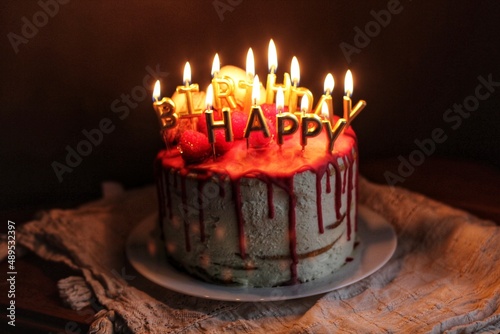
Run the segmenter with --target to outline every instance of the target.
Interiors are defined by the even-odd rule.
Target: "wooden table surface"
[[[63,304],[58,296],[57,281],[71,275],[79,275],[63,265],[42,260],[33,254],[28,254],[16,260],[16,328],[7,325],[7,309],[9,300],[7,294],[8,286],[5,278],[1,284],[0,305],[2,316],[2,333],[86,333],[95,313],[100,307],[95,304],[80,311],[73,311]],[[500,224],[500,169],[491,166],[475,162],[433,158],[429,158],[410,175],[406,177],[404,183],[398,185],[423,194],[447,204],[468,211],[483,219],[488,219]],[[386,171],[397,173],[399,162],[396,158],[374,161],[361,161],[360,166],[361,174],[371,181],[383,184],[387,183],[385,175]],[[4,219],[21,223],[29,220],[38,208],[23,208],[2,211]],[[7,262],[1,262],[0,270],[3,274],[8,272]],[[129,266],[126,271],[135,274],[133,269]],[[58,207],[58,202],[52,206],[44,208]]]

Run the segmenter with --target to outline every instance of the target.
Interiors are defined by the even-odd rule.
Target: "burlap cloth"
[[[394,226],[398,236],[397,250],[391,260],[381,269],[367,278],[344,288],[316,296],[294,300],[271,302],[224,302],[186,296],[155,285],[131,269],[124,252],[126,239],[133,226],[158,209],[154,187],[125,192],[113,191],[101,200],[84,205],[74,210],[52,210],[43,214],[40,219],[26,224],[17,231],[18,243],[47,260],[62,262],[82,273],[82,277],[70,277],[59,282],[61,296],[75,309],[88,305],[100,305],[104,308],[97,313],[90,331],[94,333],[288,333],[330,333],[334,332],[357,333],[497,333],[500,329],[500,239],[500,227],[407,190],[372,184],[361,178],[359,202],[381,215]]]

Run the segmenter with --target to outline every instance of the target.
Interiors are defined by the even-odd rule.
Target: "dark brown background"
[[[257,73],[264,78],[267,72],[267,45],[272,36],[278,48],[280,82],[284,71],[288,72],[292,56],[297,55],[301,66],[301,85],[309,88],[318,100],[321,93],[325,74],[332,71],[337,82],[334,93],[336,112],[340,113],[344,74],[348,67],[354,72],[354,101],[365,99],[369,105],[353,123],[359,137],[362,161],[386,157],[397,167],[397,156],[407,157],[416,147],[413,140],[428,138],[434,128],[442,128],[449,139],[438,146],[433,158],[440,156],[484,162],[497,169],[500,165],[500,87],[454,131],[443,119],[444,112],[474,93],[479,77],[492,75],[494,81],[500,81],[500,42],[499,33],[500,1],[419,1],[401,0],[402,12],[391,17],[391,22],[348,62],[338,45],[343,42],[354,45],[355,27],[363,29],[373,18],[369,11],[386,9],[388,1],[279,1],[219,0],[232,8],[219,16],[213,1],[180,1],[148,0],[132,2],[116,1],[70,1],[59,6],[59,12],[16,52],[6,36],[12,32],[21,36],[24,16],[33,23],[33,15],[42,9],[36,1],[7,1],[1,2],[1,103],[0,184],[2,209],[98,197],[101,180],[116,180],[130,187],[153,183],[152,160],[162,144],[158,134],[159,127],[151,106],[150,87],[147,95],[123,120],[111,108],[112,102],[142,84],[148,66],[170,74],[162,79],[164,95],[170,95],[181,82],[183,64],[189,59],[193,69],[193,80],[203,87],[208,83],[213,55],[218,52],[223,63],[244,67],[247,49],[252,47],[256,56]],[[63,175],[63,181],[59,182],[51,165],[55,161],[64,163],[67,145],[74,148],[84,138],[81,130],[95,128],[103,118],[109,118],[116,127],[72,172]]]

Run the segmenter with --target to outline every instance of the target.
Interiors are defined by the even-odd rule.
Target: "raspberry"
[[[182,157],[187,163],[191,163],[200,162],[209,156],[211,151],[211,146],[208,140],[207,136],[202,133],[195,131],[189,130],[184,131],[180,137],[179,144],[178,146],[181,152]]]

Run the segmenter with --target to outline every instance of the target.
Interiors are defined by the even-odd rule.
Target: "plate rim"
[[[367,207],[362,205],[358,205],[358,229],[357,236],[359,243],[351,256],[354,261],[347,262],[335,272],[323,278],[290,286],[266,287],[227,286],[203,281],[173,267],[166,259],[165,251],[161,242],[158,237],[151,236],[157,220],[158,214],[153,214],[145,218],[131,230],[126,242],[126,255],[129,262],[140,274],[157,285],[182,294],[213,300],[248,302],[255,302],[285,300],[303,298],[336,290],[355,283],[373,274],[386,264],[395,252],[397,244],[397,237],[394,227],[384,218]],[[150,254],[147,249],[147,243],[153,241],[158,252],[154,254]]]

